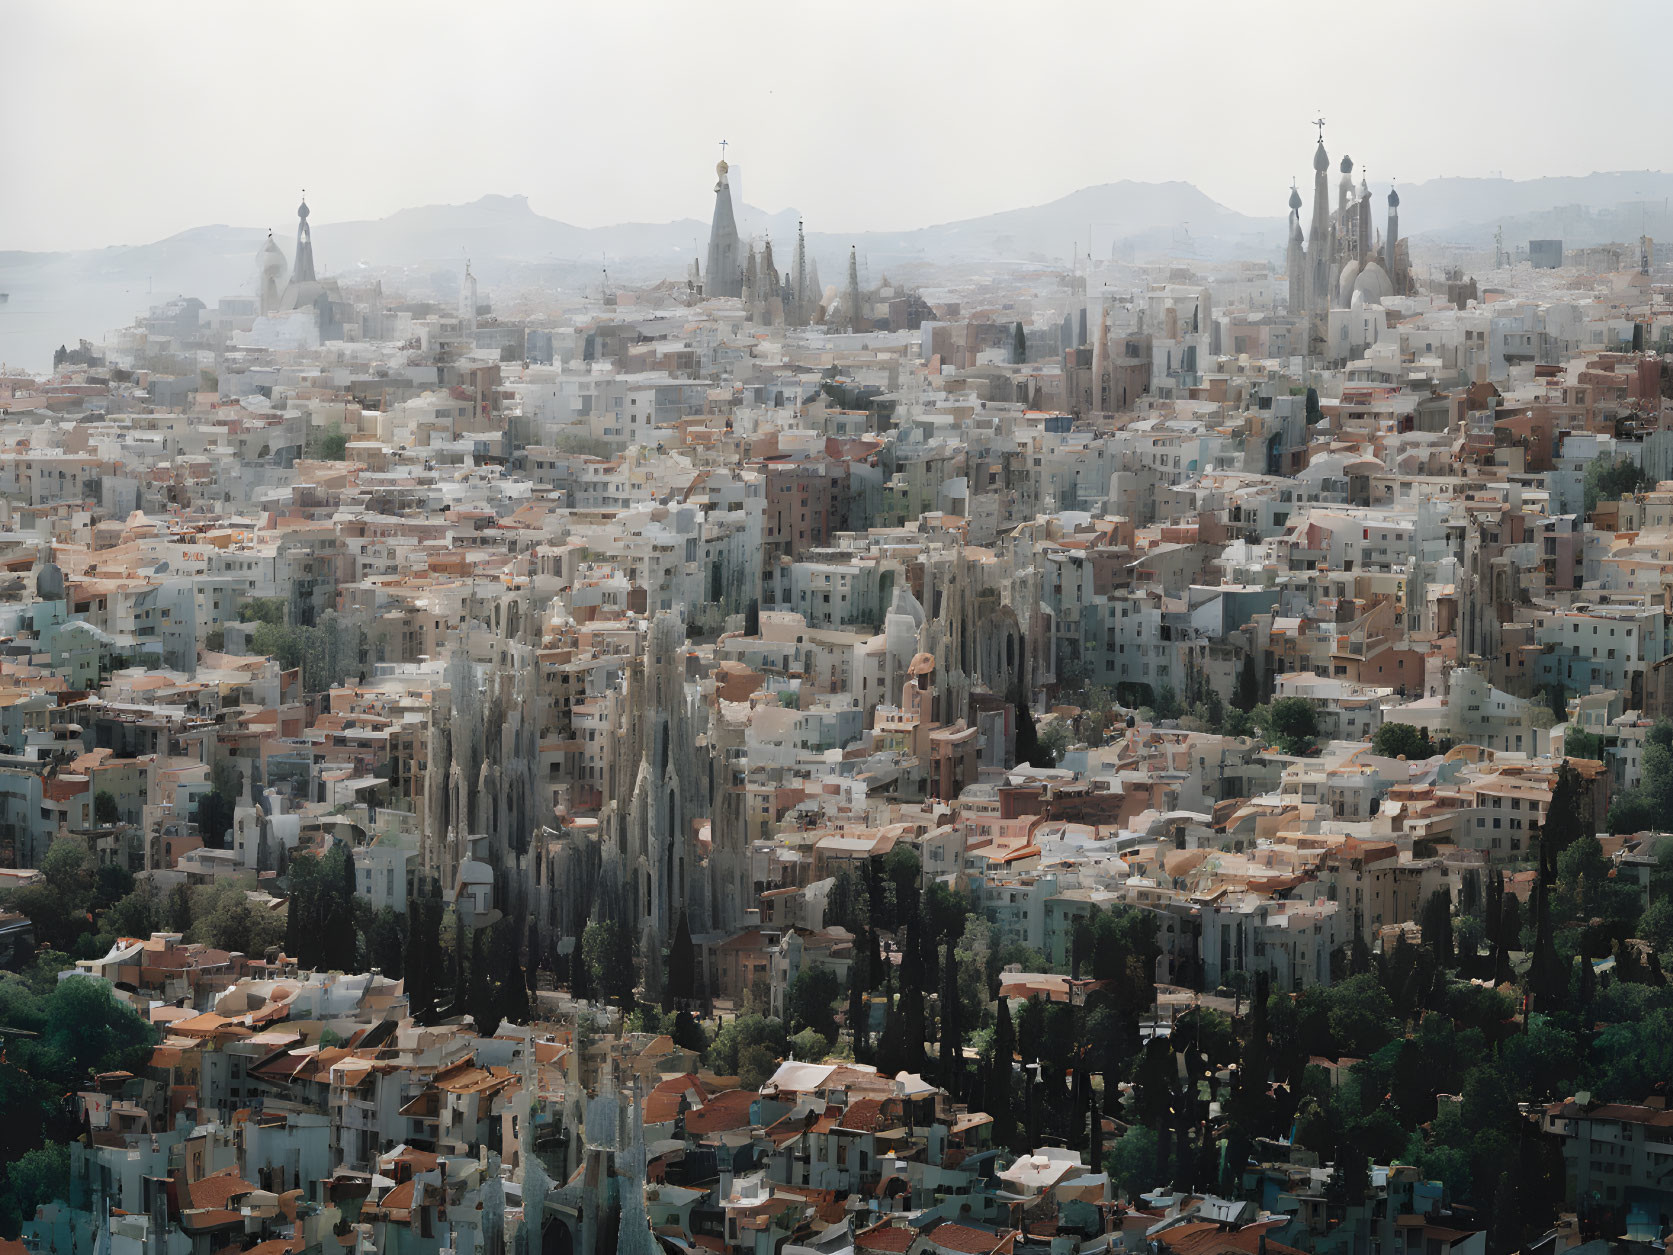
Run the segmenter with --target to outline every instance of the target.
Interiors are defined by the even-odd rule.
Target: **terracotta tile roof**
[[[917,1235],[910,1229],[886,1221],[856,1234],[854,1241],[857,1250],[883,1252],[893,1255],[903,1255]]]
[[[759,1097],[759,1092],[739,1089],[714,1095],[701,1107],[687,1113],[685,1123],[687,1134],[702,1135],[750,1127],[750,1107]]]
[[[689,1092],[696,1092],[698,1105],[708,1101],[711,1096],[695,1074],[688,1073],[663,1079],[646,1097],[643,1118],[645,1124],[662,1124],[671,1122],[678,1117],[680,1104]]]
[[[1015,1233],[1001,1233],[951,1222],[945,1222],[932,1229],[927,1235],[930,1242],[939,1247],[965,1255],[993,1255],[997,1252],[1007,1252],[1014,1241]]]
[[[185,1205],[193,1209],[212,1208],[225,1208],[231,1200],[255,1190],[255,1186],[239,1176],[233,1167],[205,1176],[187,1186],[189,1201]]]
[[[1163,1245],[1176,1255],[1258,1255],[1262,1248],[1262,1237],[1269,1225],[1248,1225],[1236,1231],[1226,1232],[1215,1222],[1194,1222],[1180,1225],[1163,1231],[1158,1235]],[[1299,1249],[1267,1239],[1264,1245],[1265,1255],[1301,1255]]]
[[[414,1204],[415,1190],[415,1182],[411,1178],[397,1185],[386,1193],[376,1206],[385,1211],[402,1210],[410,1210]]]
[[[871,1098],[852,1101],[836,1122],[839,1128],[855,1131],[877,1132],[898,1126],[899,1119],[887,1111],[883,1100]]]

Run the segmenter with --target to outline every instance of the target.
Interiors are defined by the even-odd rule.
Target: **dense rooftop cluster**
[[[1673,305],[1644,252],[1425,279],[1395,221],[1379,241],[1364,180],[1330,210],[1322,142],[1311,240],[1293,197],[1287,277],[1265,264],[951,267],[872,284],[857,254],[828,289],[800,237],[788,272],[738,234],[723,161],[707,260],[655,288],[483,296],[468,268],[453,304],[317,274],[306,204],[292,261],[270,240],[256,263],[257,298],[174,301],[38,376],[0,375],[0,1170],[0,1222],[32,1252],[746,1255],[1496,1255],[1620,1238],[1660,1243],[1673,1202],[1673,1000],[1660,961],[1673,936],[1673,468]]]

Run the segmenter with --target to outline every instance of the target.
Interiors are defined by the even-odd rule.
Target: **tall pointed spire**
[[[708,251],[706,296],[736,298],[743,294],[743,277],[741,271],[740,244],[727,175],[730,167],[723,157],[716,165],[715,203]]]
[[[770,235],[765,240],[757,271],[754,299],[756,310],[756,320],[770,325],[776,322],[773,312],[772,301],[778,290],[778,279]]]
[[[852,245],[849,262],[846,303],[847,307],[845,311],[851,332],[858,332],[864,329],[861,310],[862,300],[858,267],[857,249]]]
[[[1328,184],[1329,158],[1322,141],[1322,123],[1321,134],[1314,157],[1315,180],[1311,223],[1307,238],[1307,256],[1310,276],[1309,289],[1309,309],[1318,312],[1328,310],[1330,302],[1330,271],[1334,250],[1331,243],[1332,227]]]
[[[1300,211],[1304,202],[1293,180],[1289,203],[1290,209],[1286,264],[1288,285],[1288,307],[1292,316],[1299,316],[1306,308],[1308,279],[1306,263],[1305,247],[1300,219]]]
[[[1387,200],[1387,227],[1384,244],[1385,250],[1385,268],[1396,292],[1403,294],[1403,277],[1398,262],[1398,248],[1399,238],[1398,215],[1399,197],[1397,191],[1391,187]]]
[[[803,223],[799,218],[793,269],[793,309],[787,321],[796,326],[805,326],[809,319],[810,311],[808,297],[808,278]]]
[[[635,1075],[629,1100],[628,1119],[628,1147],[616,1156],[617,1181],[620,1209],[616,1255],[657,1255],[659,1245],[651,1230],[646,1209],[645,1188],[646,1150],[643,1125],[641,1081]]]
[[[295,258],[292,270],[291,281],[297,283],[312,281],[316,279],[314,260],[311,242],[311,231],[308,221],[310,212],[304,194],[298,209],[298,223]]]

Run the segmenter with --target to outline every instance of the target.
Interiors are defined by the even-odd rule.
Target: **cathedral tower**
[[[706,265],[707,277],[705,292],[706,296],[735,298],[743,295],[743,280],[740,258],[740,244],[727,175],[729,164],[723,159],[716,165],[715,203]]]
[[[1306,245],[1309,277],[1308,309],[1313,312],[1323,313],[1329,310],[1333,264],[1333,250],[1331,242],[1331,217],[1329,205],[1328,173],[1330,164],[1321,136],[1313,160],[1315,174],[1312,219]]]
[[[1307,278],[1304,239],[1299,215],[1303,203],[1298,189],[1293,183],[1289,201],[1290,213],[1286,265],[1288,280],[1288,294],[1289,310],[1292,316],[1298,315],[1304,310],[1306,303],[1306,282]]]
[[[847,294],[845,298],[847,319],[850,332],[859,332],[865,329],[861,311],[862,299],[858,270],[857,251],[852,245],[848,268]]]
[[[1401,291],[1402,278],[1397,260],[1397,249],[1399,237],[1398,224],[1398,214],[1399,198],[1397,193],[1392,187],[1388,195],[1387,228],[1385,240],[1385,266],[1390,278],[1394,282],[1397,292]]]
[[[310,212],[304,197],[298,208],[298,222],[295,257],[291,280],[295,284],[314,281],[316,277],[311,241],[311,229],[308,222]]]

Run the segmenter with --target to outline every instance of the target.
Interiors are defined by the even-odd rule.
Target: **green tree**
[[[1426,900],[1422,909],[1420,919],[1424,944],[1428,947],[1438,963],[1445,969],[1454,965],[1454,949],[1450,891],[1443,887],[1433,891]]]
[[[772,1073],[788,1047],[783,1024],[778,1020],[755,1015],[743,1015],[735,1018],[720,1028],[709,1045],[706,1063],[710,1070],[721,1076],[738,1076],[743,1089],[758,1089]]]
[[[194,820],[206,847],[213,849],[225,848],[227,835],[234,823],[234,803],[213,790],[199,796]]]
[[[1014,736],[1014,757],[1017,764],[1045,768],[1054,767],[1057,759],[1051,750],[1041,745],[1036,724],[1025,701],[1017,705],[1016,726]]]
[[[791,1056],[799,1060],[810,1062],[821,1062],[830,1054],[830,1040],[808,1027],[791,1037],[786,1044]]]
[[[1392,1000],[1374,975],[1353,976],[1327,990],[1329,1032],[1340,1053],[1364,1058],[1373,1054],[1392,1039],[1396,1030]]]
[[[940,1065],[942,1085],[955,1095],[961,1091],[964,1069],[963,1052],[966,1032],[959,989],[959,965],[956,945],[950,941],[945,947],[939,1002],[940,1022]]]
[[[674,934],[669,943],[665,968],[663,999],[664,1010],[670,1010],[695,1003],[698,998],[697,963],[695,948],[688,925],[686,914],[682,908],[679,914]]]
[[[1241,666],[1232,705],[1239,711],[1247,714],[1253,711],[1260,703],[1261,687],[1252,653],[1245,653]]]
[[[146,882],[112,905],[100,919],[101,930],[113,940],[120,937],[145,939],[162,927],[162,915],[161,904],[150,882]]]
[[[473,964],[472,978],[473,1004],[479,1032],[486,1036],[494,1035],[503,1021],[521,1024],[528,1022],[530,1010],[527,986],[519,955],[519,940],[522,930],[514,918],[502,917],[486,930],[486,941],[482,942],[482,930],[478,930],[479,952],[486,959],[480,966]]]
[[[1143,1124],[1134,1124],[1114,1142],[1104,1160],[1104,1167],[1114,1185],[1130,1201],[1136,1201],[1141,1194],[1158,1186],[1154,1175],[1158,1158],[1158,1140],[1155,1131]]]
[[[406,990],[413,1016],[421,1025],[433,1022],[444,974],[444,954],[441,938],[443,907],[439,898],[427,893],[418,896],[409,908],[411,917],[406,939],[406,952],[403,964]]]
[[[1039,751],[1038,760],[1033,765],[1041,767],[1060,763],[1074,743],[1073,729],[1067,720],[1057,717],[1050,722],[1039,736]],[[1049,757],[1050,762],[1043,761]]]
[[[1015,1123],[1013,1107],[1013,1078],[1016,1041],[1007,998],[1000,997],[997,1004],[992,1045],[991,1073],[986,1089],[989,1104],[994,1121],[994,1139],[997,1146],[1009,1146],[1015,1137]]]
[[[185,935],[190,929],[192,921],[192,902],[190,886],[182,882],[172,888],[169,895],[166,912],[166,927],[169,932]]]
[[[96,824],[103,826],[116,824],[120,818],[118,801],[114,794],[106,790],[100,790],[95,793],[94,804],[94,816]]]
[[[689,1010],[681,1010],[676,1015],[669,1034],[676,1045],[702,1056],[708,1048],[708,1040],[702,1026]]]
[[[1639,463],[1628,460],[1609,461],[1599,458],[1589,463],[1585,471],[1583,491],[1583,510],[1589,516],[1600,501],[1619,500],[1642,489],[1649,480]]]
[[[1638,935],[1648,942],[1658,954],[1673,953],[1673,899],[1663,897],[1658,899],[1643,911],[1638,926]]]
[[[408,945],[406,934],[406,918],[386,905],[373,913],[365,926],[365,949],[369,964],[391,979],[403,979],[405,968],[405,958]]]
[[[839,977],[827,967],[804,967],[787,989],[785,1010],[789,1028],[793,1033],[806,1029],[817,1033],[828,1042],[838,1035],[833,1005],[842,992]]]
[[[242,621],[263,623],[269,625],[282,625],[286,618],[286,603],[283,597],[246,599],[240,606],[238,613]]]
[[[586,926],[581,945],[582,960],[586,967],[592,988],[601,998],[621,1004],[631,1004],[634,995],[635,975],[632,939],[625,924],[613,919],[595,919]]]
[[[1316,713],[1311,703],[1303,697],[1278,698],[1266,706],[1256,708],[1254,719],[1268,740],[1282,753],[1288,755],[1301,755],[1311,749],[1319,733]]]
[[[50,1058],[51,1076],[68,1088],[101,1073],[120,1070],[141,1073],[155,1042],[155,1031],[126,1003],[118,1000],[110,986],[92,979],[74,978],[61,981],[44,1002],[46,1025],[38,1044]]]
[[[1426,731],[1410,724],[1394,722],[1385,722],[1378,727],[1372,741],[1373,751],[1380,756],[1392,758],[1402,757],[1415,761],[1429,758],[1435,753],[1435,749]]]
[[[856,1061],[865,1063],[869,1054],[869,1034],[866,969],[868,965],[865,957],[862,953],[851,966],[845,1022],[851,1038],[851,1048]]]
[[[93,931],[91,915],[96,887],[95,864],[84,841],[78,837],[61,836],[53,840],[40,861],[41,880],[11,892],[6,899],[7,906],[31,920],[38,945],[69,952],[75,950],[80,939]]]
[[[18,1236],[20,1221],[33,1217],[39,1206],[68,1199],[70,1183],[70,1161],[68,1147],[60,1142],[49,1142],[27,1152],[0,1168],[0,1235],[13,1240]]]
[[[1027,362],[1027,345],[1025,331],[1023,325],[1019,320],[1014,323],[1012,337],[1011,358],[1012,364],[1021,364]]]

